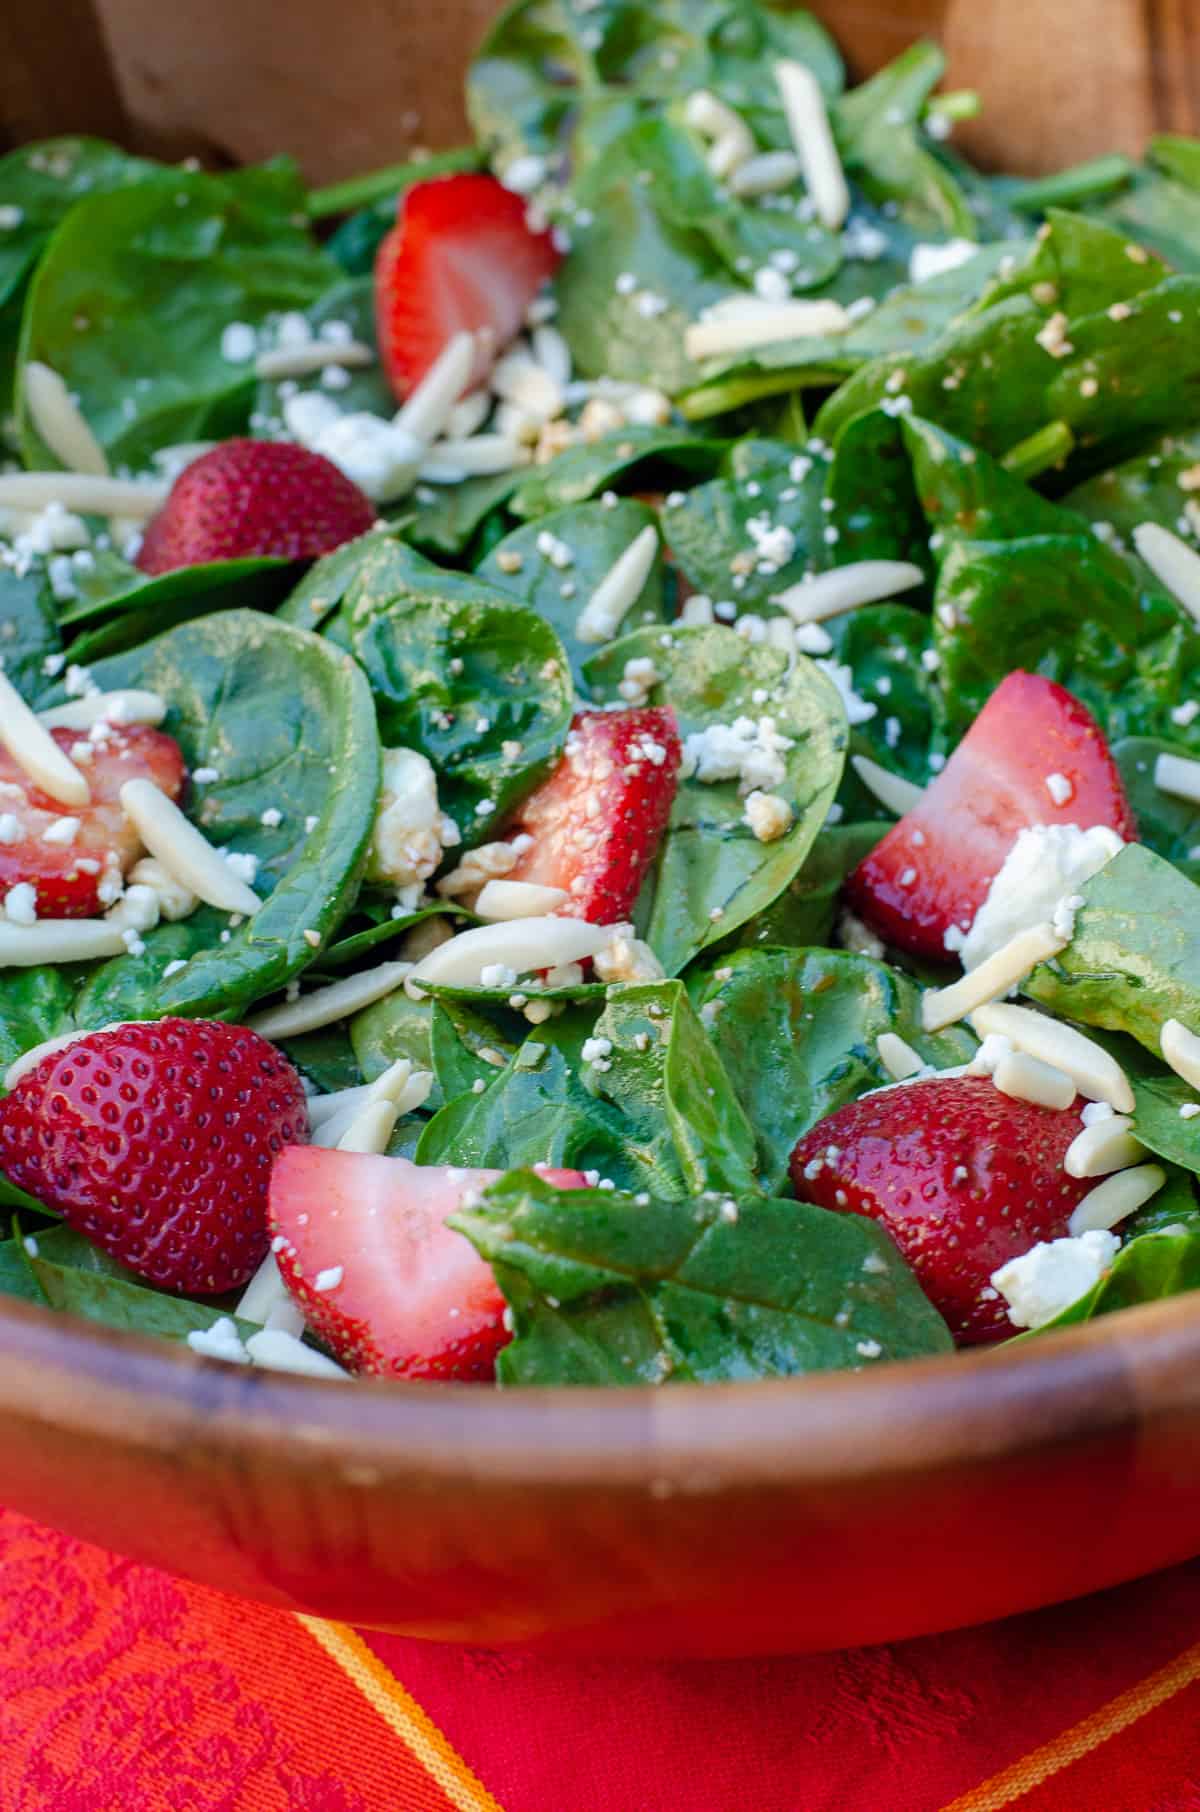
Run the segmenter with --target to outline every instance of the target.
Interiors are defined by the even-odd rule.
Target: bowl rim
[[[355,1386],[213,1361],[149,1336],[119,1331],[15,1299],[0,1306],[0,1428],[44,1430],[129,1450],[200,1448],[207,1460],[249,1461],[309,1472],[318,1458],[336,1467],[343,1484],[369,1487],[470,1479],[502,1489],[601,1486],[664,1496],[733,1487],[813,1487],[832,1479],[879,1478],[1028,1456],[1200,1408],[1200,1307],[1185,1294],[1045,1335],[1044,1340],[796,1378],[662,1387],[521,1387],[498,1392],[480,1386],[357,1380]]]

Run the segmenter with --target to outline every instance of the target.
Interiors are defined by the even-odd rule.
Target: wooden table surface
[[[413,144],[443,145],[462,137],[461,76],[465,54],[498,8],[494,0],[440,0],[440,4],[407,5],[398,0],[287,0],[79,0],[39,6],[15,1],[0,10],[0,139],[12,143],[57,131],[94,131],[170,155],[199,150],[231,161],[287,149],[299,157],[313,180],[329,180],[403,157]],[[1115,147],[1137,152],[1151,130],[1200,131],[1200,3],[1183,0],[813,0],[813,9],[832,27],[856,74],[867,73],[921,34],[937,37],[948,51],[948,85],[979,88],[986,103],[984,118],[961,131],[959,143],[984,160],[1033,174]]]

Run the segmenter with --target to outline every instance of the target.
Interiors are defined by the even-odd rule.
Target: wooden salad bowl
[[[1200,1308],[1184,1296],[1004,1349],[795,1381],[654,1390],[490,1391],[467,1387],[328,1384],[236,1368],[6,1300],[0,1306],[0,1498],[13,1508],[154,1565],[269,1603],[430,1638],[482,1644],[529,1643],[560,1654],[717,1656],[791,1651],[904,1637],[1017,1612],[1115,1583],[1200,1552]],[[321,181],[401,158],[414,142],[449,143],[461,132],[460,76],[463,53],[494,9],[491,0],[446,0],[440,7],[342,5],[332,58],[325,0],[293,0],[282,35],[277,8],[234,0],[65,0],[0,17],[0,138],[90,129],[151,150],[198,150],[226,159],[292,150]],[[861,74],[925,31],[944,38],[950,83],[982,87],[989,109],[966,141],[974,152],[1031,172],[1114,147],[1137,149],[1149,129],[1196,130],[1199,61],[1188,52],[1197,12],[1183,0],[1079,0],[1055,11],[1040,0],[894,0],[891,5],[817,3]]]
[[[1013,1347],[792,1382],[638,1390],[493,1391],[477,1387],[323,1383],[232,1367],[14,1303],[0,1310],[0,1434],[6,1503],[74,1534],[225,1590],[328,1617],[434,1639],[589,1655],[726,1657],[889,1640],[1001,1616],[1109,1585],[1185,1558],[1200,1549],[1200,1313],[1182,1296]]]

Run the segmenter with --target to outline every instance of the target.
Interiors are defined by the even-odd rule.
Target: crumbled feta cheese
[[[383,750],[381,796],[368,859],[367,879],[399,888],[424,882],[438,868],[444,849],[461,841],[457,826],[439,809],[436,773],[427,758],[418,751],[400,748]]]
[[[626,924],[612,926],[609,943],[593,958],[593,971],[597,980],[604,982],[650,982],[663,979],[665,972],[661,963],[649,945],[633,935],[633,926]]]
[[[746,797],[744,819],[758,841],[765,843],[775,841],[786,834],[794,822],[794,815],[790,804],[778,794],[755,790]]]
[[[20,822],[14,814],[6,812],[0,814],[0,845],[10,846],[20,841],[23,833]]]
[[[878,712],[878,707],[875,703],[864,700],[854,689],[852,668],[835,660],[817,659],[815,663],[833,682],[842,700],[850,727],[855,727],[874,718]]]
[[[1054,772],[1045,777],[1045,786],[1055,804],[1060,806],[1069,802],[1074,797],[1074,784],[1065,774]]]
[[[234,321],[227,324],[222,331],[220,342],[221,357],[229,364],[244,364],[254,358],[257,351],[257,336],[254,328],[245,322]]]
[[[1027,1252],[1007,1262],[991,1275],[990,1284],[1006,1299],[1010,1323],[1019,1328],[1036,1328],[1046,1324],[1092,1289],[1111,1265],[1120,1246],[1120,1240],[1108,1230],[1091,1230],[1077,1237],[1038,1243]]]
[[[230,1317],[221,1316],[207,1329],[192,1330],[187,1336],[187,1344],[191,1351],[202,1356],[244,1365],[250,1364],[250,1358],[237,1331],[235,1323]]]
[[[958,949],[965,968],[974,969],[1019,932],[1053,918],[1060,903],[1077,897],[1079,887],[1102,868],[1124,846],[1120,835],[1103,825],[1084,830],[1075,825],[1034,825],[1022,829]],[[947,948],[954,948],[959,941],[948,933]]]
[[[37,923],[37,899],[36,890],[32,884],[22,881],[9,889],[4,896],[3,903],[4,914],[11,923],[28,927]]]
[[[498,962],[481,967],[480,973],[480,984],[485,988],[510,989],[517,980],[517,970],[506,964]]]
[[[793,747],[793,740],[779,732],[772,716],[757,717],[739,716],[731,725],[716,723],[688,735],[684,744],[682,772],[706,784],[737,778],[740,792],[747,794],[755,790],[769,791],[778,787],[787,776],[783,753]]]

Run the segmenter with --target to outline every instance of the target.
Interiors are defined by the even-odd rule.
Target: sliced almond
[[[0,741],[17,764],[41,790],[61,803],[73,806],[83,806],[89,803],[91,795],[86,777],[54,740],[49,731],[25,702],[7,677],[0,671]]]
[[[973,1028],[982,1037],[992,1034],[1003,1036],[1016,1048],[1064,1071],[1073,1079],[1078,1093],[1090,1100],[1108,1102],[1118,1113],[1131,1114],[1135,1104],[1132,1088],[1120,1065],[1102,1047],[1076,1029],[1037,1011],[995,1000],[976,1008],[971,1015]]]
[[[149,779],[139,778],[124,782],[119,795],[123,811],[136,828],[148,850],[176,880],[202,900],[216,908],[252,916],[262,903],[258,895],[244,882],[239,879],[217,849],[194,827],[175,803]]]
[[[405,962],[385,962],[317,990],[292,1002],[269,1008],[246,1021],[248,1028],[271,1040],[292,1038],[337,1022],[394,992],[413,971],[412,965]]]
[[[925,1031],[936,1031],[960,1020],[1003,995],[1025,978],[1037,964],[1061,952],[1070,940],[1060,937],[1049,923],[1032,927],[1019,933],[959,981],[943,989],[927,991],[922,998],[922,1019]]]
[[[1132,1214],[1162,1188],[1166,1180],[1166,1173],[1158,1164],[1148,1163],[1123,1170],[1109,1177],[1086,1195],[1073,1212],[1068,1223],[1069,1234],[1075,1238],[1088,1231],[1110,1229]]]

